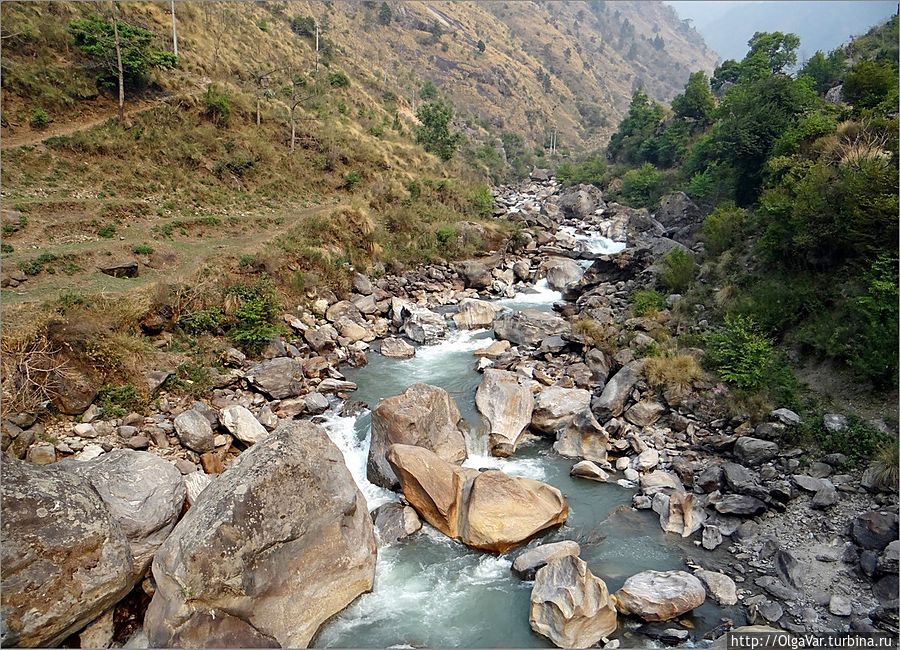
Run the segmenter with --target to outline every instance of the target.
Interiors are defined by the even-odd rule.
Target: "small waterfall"
[[[336,444],[343,454],[345,462],[353,478],[366,500],[369,512],[385,503],[398,500],[398,494],[370,483],[367,478],[367,462],[370,440],[370,433],[361,439],[357,433],[357,422],[360,416],[345,417],[334,413],[325,414],[323,424],[329,438]]]
[[[498,300],[496,304],[518,310],[533,308],[550,307],[556,302],[562,300],[562,296],[561,292],[551,289],[548,284],[545,277],[535,283],[532,291],[515,293],[515,297]]]
[[[601,254],[615,254],[620,252],[626,248],[626,242],[618,242],[603,236],[598,231],[588,231],[581,233],[577,232],[574,226],[564,226],[559,229],[569,234],[575,238],[576,242],[581,242],[585,250],[592,253]]]

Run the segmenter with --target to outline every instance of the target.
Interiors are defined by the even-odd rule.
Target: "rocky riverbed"
[[[497,218],[518,221],[523,229],[503,251],[458,264],[439,264],[375,280],[356,274],[351,295],[310,294],[308,304],[283,315],[294,335],[274,338],[259,360],[224,348],[212,393],[196,403],[161,390],[166,371],[147,373],[148,389],[158,393],[150,412],[101,421],[97,407],[84,404],[78,421],[6,413],[3,420],[2,641],[5,645],[161,646],[309,646],[325,623],[385,578],[375,558],[396,557],[419,535],[451,545],[459,562],[491,560],[486,582],[499,571],[521,576],[531,605],[513,623],[539,643],[573,647],[660,642],[673,645],[708,641],[747,621],[796,632],[897,631],[898,511],[895,492],[880,493],[871,476],[834,454],[822,458],[782,443],[800,416],[777,408],[765,423],[721,416],[714,403],[724,388],[699,377],[684,391],[652,388],[645,374],[646,357],[666,323],[667,309],[655,318],[636,318],[629,312],[631,292],[653,282],[661,257],[674,248],[696,249],[700,213],[683,194],[668,197],[655,215],[605,201],[594,186],[561,189],[552,178],[497,189]],[[575,533],[571,520],[589,529],[580,493],[614,494],[626,504],[615,516],[638,515],[677,545],[682,566],[661,568],[651,561],[621,579],[590,550],[598,541]],[[367,364],[426,356],[438,345],[484,331],[493,335],[465,352],[467,383],[440,382],[442,360],[417,366],[424,375],[388,394],[354,382]],[[528,476],[515,462],[566,465],[578,487],[559,490],[546,472]],[[334,423],[362,410],[372,410],[361,439],[341,439]],[[698,627],[690,612],[715,605],[713,619]],[[376,395],[378,403],[357,404],[357,393]],[[848,426],[840,414],[832,415],[827,426]],[[441,645],[440,627],[424,638]],[[498,604],[510,595],[494,590]]]

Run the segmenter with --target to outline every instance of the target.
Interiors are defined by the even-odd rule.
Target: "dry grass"
[[[602,324],[595,320],[585,316],[581,316],[573,321],[572,326],[572,334],[580,339],[586,348],[595,347],[611,355],[615,354],[618,348],[618,328],[611,326]]]
[[[650,357],[646,359],[643,372],[649,384],[653,387],[679,395],[685,395],[690,391],[695,381],[702,380],[704,373],[696,358],[687,354],[667,353],[661,356]]]
[[[900,456],[896,441],[895,442],[883,445],[878,449],[871,467],[873,471],[873,478],[877,486],[885,490],[896,490],[900,479]]]
[[[2,383],[3,409],[5,413],[32,412],[36,410],[43,404],[52,400],[58,391],[60,380],[67,372],[65,359],[61,357],[59,348],[50,343],[44,335],[31,338],[16,338],[4,337],[0,343],[0,365],[3,374]]]

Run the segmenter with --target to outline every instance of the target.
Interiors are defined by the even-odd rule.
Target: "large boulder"
[[[405,316],[402,331],[411,340],[420,344],[431,344],[435,343],[445,336],[448,329],[444,317],[424,307],[405,305],[402,310]]]
[[[773,459],[779,454],[779,448],[776,443],[747,436],[742,436],[735,441],[734,448],[734,454],[739,463],[749,466],[756,466]]]
[[[300,360],[287,357],[280,357],[261,362],[249,367],[246,376],[253,386],[273,399],[284,399],[300,395],[303,391],[304,378],[303,365]]]
[[[72,473],[51,470],[4,457],[2,489],[2,534],[0,540],[2,563],[0,643],[5,647],[58,647],[65,638],[81,629],[124,597],[132,586],[133,567],[131,550],[125,532],[88,481]]]
[[[555,434],[559,431],[571,425],[579,414],[590,408],[591,393],[584,389],[572,389],[555,386],[550,386],[541,391],[536,398],[531,423],[536,430],[548,434]]]
[[[202,413],[194,409],[188,409],[177,416],[173,422],[178,437],[182,445],[198,453],[203,453],[211,451],[215,448],[214,435],[210,422]]]
[[[669,496],[661,492],[654,496],[653,506],[660,516],[660,527],[666,532],[674,533],[686,538],[690,536],[702,527],[707,518],[707,514],[701,502],[692,494],[674,490]]]
[[[460,272],[467,288],[482,289],[490,288],[493,279],[490,271],[486,265],[476,261],[466,261],[461,264],[460,268]]]
[[[321,624],[373,586],[376,548],[372,522],[364,498],[356,486],[340,452],[321,427],[306,421],[287,421],[236,459],[200,496],[157,553],[152,566],[157,588],[143,625],[151,647],[306,647]]]
[[[151,453],[120,448],[89,461],[66,460],[56,466],[81,476],[96,489],[111,515],[119,523],[129,542],[133,563],[135,580],[142,576],[148,567],[156,550],[165,540],[174,527],[181,513],[186,496],[186,488],[180,471],[171,463]]]
[[[564,541],[542,544],[523,552],[517,556],[512,566],[512,571],[525,580],[533,580],[537,571],[552,560],[568,555],[580,556],[580,547],[577,542],[569,540]]]
[[[422,528],[422,523],[416,511],[410,506],[395,502],[389,502],[377,508],[372,514],[375,530],[379,541],[383,544],[392,544],[413,534]]]
[[[618,611],[624,615],[633,615],[650,622],[671,620],[702,605],[706,598],[706,591],[698,578],[684,571],[669,571],[663,572],[648,570],[629,577],[619,591],[614,595]]]
[[[678,233],[673,237],[678,240],[686,240],[702,224],[703,216],[699,208],[686,193],[680,191],[671,193],[663,197],[657,210],[655,217],[668,231]]]
[[[591,408],[599,421],[604,422],[623,413],[626,400],[634,386],[640,378],[644,363],[643,358],[631,362],[622,367],[619,371],[608,380],[600,396],[593,401]]]
[[[266,430],[253,414],[246,407],[239,405],[235,405],[224,408],[220,413],[219,418],[222,425],[236,438],[242,442],[249,445],[254,444],[268,433]]]
[[[391,337],[382,340],[380,348],[380,353],[384,356],[389,358],[406,359],[414,357],[416,352],[415,348],[402,339]]]
[[[565,522],[568,515],[568,505],[559,490],[542,482],[520,477],[511,477],[497,470],[480,472],[447,463],[426,448],[407,445],[391,445],[387,457],[399,480],[405,497],[425,520],[444,534],[474,548],[498,553],[502,553],[525,542],[540,533]]]
[[[445,389],[425,384],[414,384],[398,395],[380,400],[372,413],[371,438],[367,468],[368,480],[377,485],[391,489],[397,488],[398,480],[386,458],[387,451],[392,444],[413,445],[423,447],[433,452],[441,459],[454,464],[461,464],[467,457],[465,441],[465,424],[453,399]]]
[[[537,572],[532,592],[529,619],[532,629],[537,633],[549,639],[556,645],[563,648],[587,648],[593,646],[613,633],[617,627],[616,609],[604,581],[592,574],[584,561],[574,555],[566,555],[551,560]]]
[[[582,268],[578,263],[571,259],[558,257],[552,257],[545,263],[547,283],[549,287],[555,290],[563,290],[568,286],[579,282],[584,272]]]
[[[531,390],[520,384],[517,377],[514,373],[502,370],[486,369],[481,382],[476,392],[476,404],[479,411],[488,421],[490,428],[489,440],[490,450],[493,455],[506,457],[514,453],[521,437],[531,421],[534,404],[534,398]]]
[[[578,218],[583,219],[591,215],[598,209],[602,209],[607,206],[603,200],[601,190],[595,186],[586,184],[581,184],[576,187],[572,187],[565,190],[559,195],[559,204],[563,211],[568,214]]]
[[[566,333],[569,329],[568,323],[562,318],[553,314],[536,310],[508,311],[499,315],[494,321],[493,325],[495,334],[498,339],[507,340],[516,345],[538,346],[542,340],[550,336]]]
[[[559,429],[553,448],[559,454],[566,457],[581,458],[598,463],[606,463],[608,456],[609,435],[603,426],[599,424],[589,409],[585,409],[576,415],[574,419],[564,427]]]
[[[881,551],[891,542],[898,538],[898,515],[890,512],[870,511],[855,518],[852,523],[851,531],[854,541],[863,548],[868,550]]]
[[[458,329],[473,329],[490,328],[498,313],[505,309],[487,301],[470,298],[466,298],[460,302],[457,313],[452,317]]]

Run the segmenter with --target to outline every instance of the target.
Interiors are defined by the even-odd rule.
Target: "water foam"
[[[518,310],[551,306],[556,302],[562,300],[562,292],[551,289],[548,284],[546,278],[536,281],[532,291],[517,292],[512,298],[503,299],[496,301],[496,304]]]
[[[583,232],[578,232],[574,226],[562,226],[560,230],[574,237],[577,242],[582,242],[585,249],[589,252],[599,254],[615,254],[620,252],[626,248],[626,242],[618,242],[603,236],[599,232],[590,230]]]

